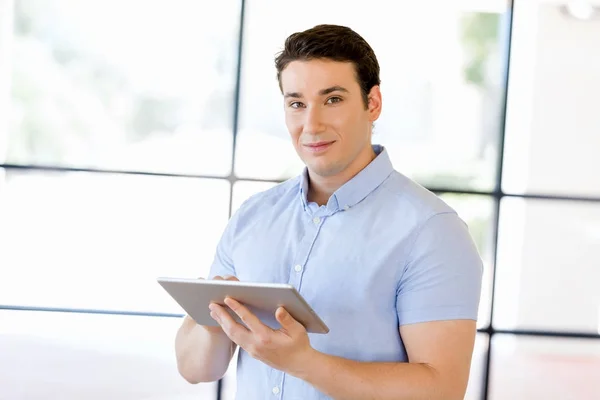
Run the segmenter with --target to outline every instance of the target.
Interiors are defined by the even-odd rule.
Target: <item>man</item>
[[[281,307],[275,315],[283,328],[276,331],[264,325],[240,303],[228,298],[226,305],[239,315],[248,328],[235,322],[224,308],[214,304],[209,307],[220,327],[203,327],[186,317],[177,335],[176,348],[179,372],[190,382],[213,381],[223,377],[236,346],[241,346],[237,367],[237,399],[462,399],[465,393],[476,332],[476,320],[481,287],[482,263],[467,229],[456,213],[436,196],[393,169],[386,148],[371,145],[372,127],[382,110],[378,62],[369,44],[355,32],[342,26],[322,25],[291,35],[276,60],[279,84],[283,95],[286,124],[296,150],[307,167],[302,175],[248,199],[231,219],[218,246],[209,278],[293,284],[331,329],[328,335],[310,334]]]

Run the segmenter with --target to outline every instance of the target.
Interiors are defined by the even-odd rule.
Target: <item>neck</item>
[[[370,144],[349,166],[339,173],[331,176],[321,176],[308,170],[309,182],[309,187],[307,197],[308,202],[316,202],[319,206],[327,204],[328,201],[332,194],[366,167],[376,156]]]

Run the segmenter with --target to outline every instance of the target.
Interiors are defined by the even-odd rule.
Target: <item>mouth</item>
[[[336,141],[322,141],[320,142],[311,143],[307,144],[303,144],[303,147],[308,151],[314,153],[319,153],[323,152],[333,145]]]

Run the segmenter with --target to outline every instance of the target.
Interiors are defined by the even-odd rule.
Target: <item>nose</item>
[[[305,118],[303,128],[303,133],[308,134],[317,134],[323,132],[324,130],[323,116],[320,109],[317,107],[307,107],[305,114]]]

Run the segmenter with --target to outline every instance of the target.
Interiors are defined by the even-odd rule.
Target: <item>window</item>
[[[3,378],[2,393],[12,399],[45,399],[56,396],[65,399],[91,398],[124,400],[137,399],[173,399],[182,400],[214,398],[216,383],[190,385],[179,376],[173,355],[173,340],[181,319],[170,318],[72,313],[60,313],[0,310],[0,350],[2,357],[0,372]]]
[[[81,172],[38,172],[34,170],[9,170],[6,174],[0,200],[0,222],[1,264],[8,265],[0,282],[0,303],[36,306],[182,313],[181,309],[155,281],[158,276],[198,277],[207,275],[217,242],[228,218],[229,183],[224,180],[181,178]]]
[[[0,374],[10,379],[1,392],[11,398],[47,398],[49,393],[60,393],[64,399],[79,399],[90,393],[102,398],[129,399],[143,398],[216,399],[217,384],[189,385],[177,372],[172,347],[182,311],[156,282],[158,275],[197,277],[207,275],[217,242],[229,216],[231,185],[226,178],[231,172],[240,7],[238,0],[219,1],[211,5],[191,0],[147,1],[0,0],[0,271],[0,351],[4,356]],[[34,379],[43,390],[27,384]]]
[[[376,122],[373,140],[387,147],[395,167],[423,184],[434,187],[492,190],[495,180],[503,93],[502,75],[504,10],[503,2],[485,1],[487,8],[463,1],[450,3],[430,0],[400,5],[385,0],[368,3],[376,18],[366,18],[364,1],[308,1],[297,7],[292,3],[263,0],[248,3],[245,32],[239,127],[235,168],[236,176],[265,179],[285,179],[298,173],[302,167],[288,138],[282,112],[276,113],[283,107],[273,64],[274,55],[279,51],[287,34],[322,23],[336,23],[353,27],[372,45],[380,63],[384,104],[381,118]],[[265,20],[269,20],[269,29],[262,29]],[[286,15],[286,18],[273,18],[272,15]],[[392,31],[381,26],[394,26]]]
[[[499,253],[496,285],[497,293],[497,306],[494,323],[498,328],[513,328],[600,333],[600,298],[598,294],[600,247],[600,203],[509,198],[502,201],[498,249]]]
[[[597,372],[600,368],[600,344],[599,340],[589,339],[547,338],[506,335],[498,335],[493,338],[493,346],[491,372],[491,389],[490,398],[494,400],[507,399],[518,399],[541,398],[551,400],[560,400],[569,398],[580,399],[594,399],[600,391],[600,385],[597,378]]]
[[[10,114],[6,163],[53,165],[123,170],[136,170],[190,174],[228,175],[230,171],[237,40],[239,5],[237,1],[220,1],[210,5],[188,0],[147,2],[142,0],[81,2],[69,0],[36,1],[32,0],[14,0],[14,10],[12,44],[4,53],[11,61]]]
[[[597,156],[600,145],[600,121],[597,117],[597,106],[600,102],[600,59],[595,51],[600,45],[599,27],[596,22],[578,20],[572,15],[565,13],[559,5],[544,4],[538,6],[534,4],[521,6],[516,16],[512,56],[517,73],[511,75],[508,97],[505,163],[503,189],[508,193],[600,197],[600,160]]]
[[[538,0],[526,2],[428,0],[398,4],[377,0],[366,8],[364,1],[308,1],[299,6],[273,0],[201,2],[192,0],[152,1],[0,0],[0,271],[0,352],[7,361],[0,368],[10,397],[45,398],[49,390],[72,400],[92,391],[103,398],[217,399],[235,397],[235,358],[222,384],[188,385],[177,373],[172,345],[182,312],[155,281],[158,275],[196,277],[206,275],[227,219],[247,198],[299,173],[303,167],[287,135],[273,60],[288,34],[323,22],[351,25],[372,44],[381,64],[383,114],[375,126],[374,141],[387,147],[395,168],[441,196],[468,225],[485,265],[476,344],[466,399],[475,399],[592,397],[599,389],[593,377],[600,364],[600,305],[597,260],[600,255],[600,192],[597,115],[600,25],[581,20],[553,2]],[[43,383],[44,392],[25,384],[25,379]]]

